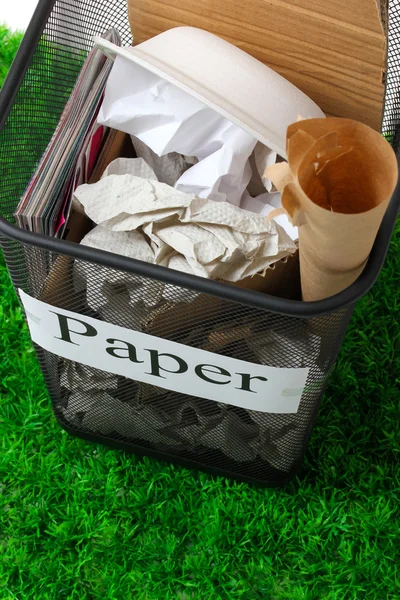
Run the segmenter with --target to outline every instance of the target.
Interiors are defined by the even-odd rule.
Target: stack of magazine
[[[113,62],[97,49],[93,49],[87,57],[70,97],[64,109],[57,127],[21,200],[15,213],[16,222],[24,229],[54,237],[62,237],[69,217],[73,192],[77,186],[88,181],[107,133],[106,128],[97,123],[97,116],[102,100],[107,79]],[[111,29],[102,36],[108,40],[120,46],[120,39],[116,29]]]

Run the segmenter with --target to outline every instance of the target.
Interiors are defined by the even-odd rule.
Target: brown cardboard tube
[[[301,283],[303,300],[309,301],[322,299],[340,292],[356,280],[364,268],[386,209],[397,182],[398,172],[396,157],[390,145],[383,136],[362,123],[346,119],[328,118],[303,120],[289,126],[287,133],[287,146],[288,162],[269,167],[265,174],[282,193],[282,205],[294,224],[299,226],[299,248]]]

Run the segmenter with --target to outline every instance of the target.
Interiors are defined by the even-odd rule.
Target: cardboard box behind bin
[[[207,30],[236,45],[275,70],[312,98],[327,115],[359,120],[378,130],[381,126],[384,95],[384,80],[386,65],[386,44],[387,0],[245,0],[231,0],[223,2],[212,0],[187,0],[183,3],[179,0],[127,0],[134,43],[140,43],[159,33],[177,26],[188,25]]]

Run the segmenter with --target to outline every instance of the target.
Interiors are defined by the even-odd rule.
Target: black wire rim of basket
[[[109,267],[211,295],[252,307],[288,316],[304,318],[314,318],[330,314],[347,306],[355,304],[374,284],[384,263],[400,207],[400,180],[387,209],[365,268],[357,280],[343,291],[326,299],[312,302],[306,302],[284,299],[206,279],[99,250],[21,229],[0,217],[0,236],[59,254]],[[39,0],[38,4],[0,94],[0,131],[4,127],[16,96],[32,59],[56,0]],[[391,102],[398,103],[397,92],[390,89],[389,84],[396,85],[396,78],[391,77],[391,61],[389,56],[386,83],[386,103]],[[400,124],[398,118],[389,117],[393,146],[398,143]],[[395,30],[400,34],[400,18],[397,18]],[[392,31],[392,43],[397,50],[396,37]],[[389,0],[389,6],[394,5],[394,0]]]

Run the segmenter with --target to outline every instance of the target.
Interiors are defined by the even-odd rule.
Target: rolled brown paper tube
[[[287,212],[293,224],[299,226],[299,248],[302,295],[305,301],[319,300],[333,295],[343,290],[356,280],[364,268],[383,217],[397,182],[398,172],[397,161],[394,151],[384,137],[364,124],[352,120],[336,118],[302,120],[290,125],[287,131],[287,147],[288,163],[282,163],[269,167],[265,174],[282,193],[283,211]]]

